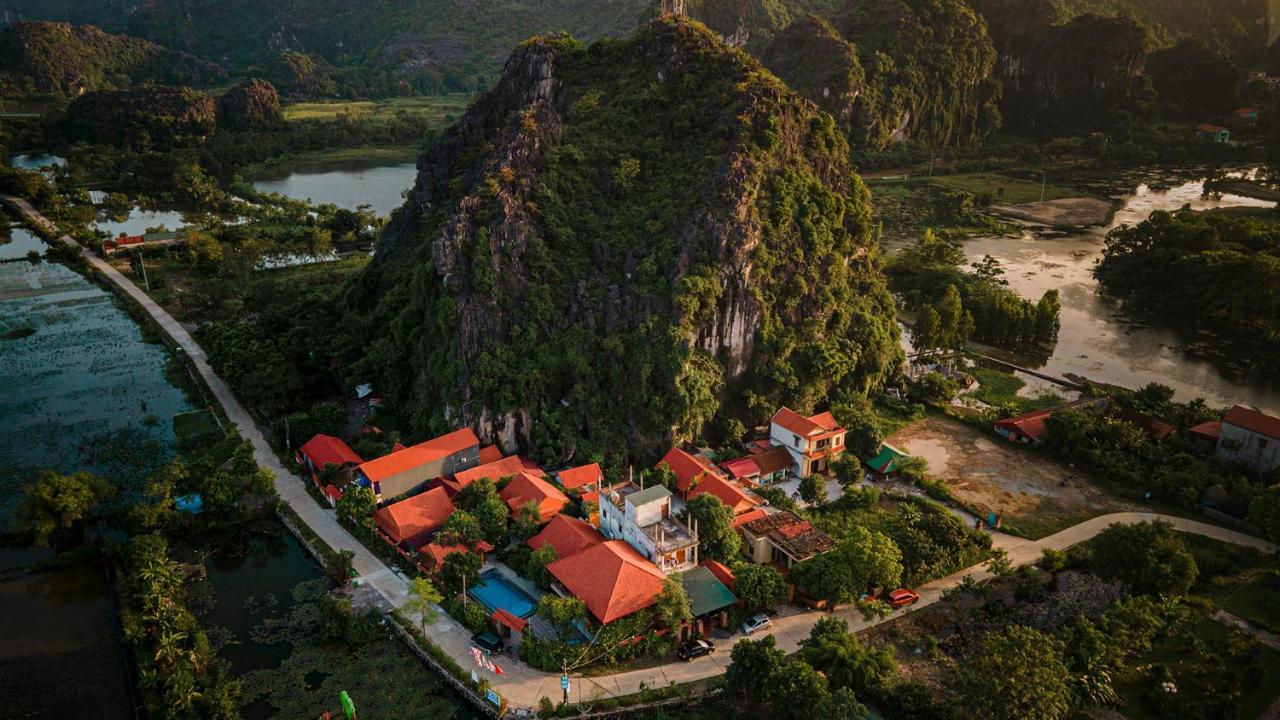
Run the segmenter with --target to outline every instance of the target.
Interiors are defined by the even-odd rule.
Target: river
[[[264,170],[252,183],[256,190],[266,193],[278,193],[297,200],[308,200],[316,204],[331,204],[353,211],[360,205],[369,205],[378,216],[387,217],[404,202],[402,193],[413,186],[417,175],[416,165],[412,163],[384,164],[359,161],[318,161],[301,163],[288,163],[278,168]]]
[[[1175,210],[1186,204],[1198,210],[1228,207],[1265,207],[1274,204],[1239,196],[1203,197],[1203,180],[1181,182],[1166,190],[1153,189],[1144,183],[1122,197],[1123,205],[1110,225],[1065,234],[1029,228],[1015,236],[981,237],[968,240],[963,248],[972,263],[990,254],[1002,263],[1010,288],[1035,301],[1048,289],[1060,289],[1062,304],[1059,340],[1051,356],[1037,368],[1057,376],[1072,374],[1132,388],[1156,381],[1173,388],[1181,400],[1203,397],[1210,405],[1246,404],[1280,414],[1280,386],[1275,377],[1264,373],[1243,376],[1220,364],[1185,352],[1188,336],[1171,329],[1140,324],[1124,313],[1118,301],[1102,296],[1092,271],[1101,254],[1106,233],[1118,225],[1140,223],[1156,210]]]

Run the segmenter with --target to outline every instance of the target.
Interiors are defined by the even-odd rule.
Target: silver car
[[[758,614],[743,622],[741,628],[742,634],[750,635],[758,631],[771,627],[772,622],[769,616],[765,614]]]

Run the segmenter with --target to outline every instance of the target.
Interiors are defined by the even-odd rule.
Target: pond
[[[112,237],[117,237],[122,234],[133,236],[144,234],[150,230],[162,227],[167,230],[176,230],[190,224],[190,220],[182,212],[171,210],[150,210],[134,207],[125,220],[118,221],[101,217],[91,226],[95,229],[105,232]]]
[[[293,163],[263,171],[253,182],[254,188],[263,193],[278,193],[293,199],[310,201],[315,204],[331,204],[353,211],[360,205],[369,205],[378,216],[387,217],[404,203],[402,193],[414,185],[417,174],[415,163],[373,164],[357,161],[316,161],[318,162]]]
[[[27,258],[32,250],[43,256],[48,247],[39,237],[20,226],[9,227],[4,224],[6,219],[0,214],[0,262]]]
[[[1106,232],[1122,224],[1137,225],[1157,210],[1175,210],[1186,204],[1197,210],[1227,207],[1263,207],[1275,204],[1238,196],[1203,197],[1203,180],[1193,180],[1161,190],[1142,184],[1123,198],[1123,205],[1109,226],[1064,234],[1029,228],[1014,237],[981,237],[968,240],[963,248],[972,263],[990,254],[1002,263],[1010,288],[1026,298],[1037,300],[1048,289],[1059,288],[1062,302],[1060,339],[1049,358],[1035,367],[1058,377],[1072,374],[1103,382],[1134,388],[1156,381],[1173,388],[1182,401],[1202,396],[1210,405],[1249,404],[1270,412],[1280,412],[1280,384],[1268,373],[1241,375],[1220,364],[1184,351],[1188,338],[1172,329],[1145,325],[1129,317],[1118,303],[1101,295],[1092,271],[1101,254]]]
[[[34,170],[57,166],[65,166],[67,162],[65,158],[59,156],[41,153],[30,153],[28,154],[20,154],[11,156],[10,161],[11,166],[19,169]]]

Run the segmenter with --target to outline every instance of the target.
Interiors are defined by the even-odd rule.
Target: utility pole
[[[563,699],[563,704],[567,705],[569,701],[569,689],[570,685],[569,681],[568,672],[567,660],[562,660],[562,672],[561,683]]]
[[[1045,200],[1047,185],[1047,168],[1042,168],[1042,192],[1040,197],[1040,201],[1042,204]]]

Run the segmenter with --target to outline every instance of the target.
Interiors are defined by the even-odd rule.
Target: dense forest
[[[1104,256],[1095,273],[1105,290],[1127,300],[1137,308],[1188,321],[1227,340],[1261,351],[1266,362],[1274,366],[1280,350],[1280,299],[1274,290],[1280,286],[1280,223],[1273,216],[1237,216],[1183,210],[1175,213],[1158,212],[1140,226],[1119,228],[1108,235]]]
[[[418,426],[440,428],[459,413],[509,446],[520,441],[548,463],[581,452],[652,454],[671,439],[715,435],[732,420],[762,421],[783,402],[804,410],[839,396],[858,397],[895,374],[900,358],[892,300],[884,286],[871,232],[867,191],[849,166],[849,149],[830,116],[818,113],[747,56],[733,51],[699,23],[669,18],[650,23],[628,41],[607,40],[586,47],[566,38],[535,38],[514,52],[502,80],[427,152],[408,204],[391,220],[371,267],[349,288],[347,328],[365,328],[356,371],[379,385]]]
[[[203,86],[226,81],[226,74],[219,66],[188,54],[169,50],[145,40],[107,33],[93,26],[74,26],[64,23],[38,22],[15,24],[0,30],[0,98],[39,94],[69,99],[84,92],[128,89],[137,83],[145,81],[167,84]]]

